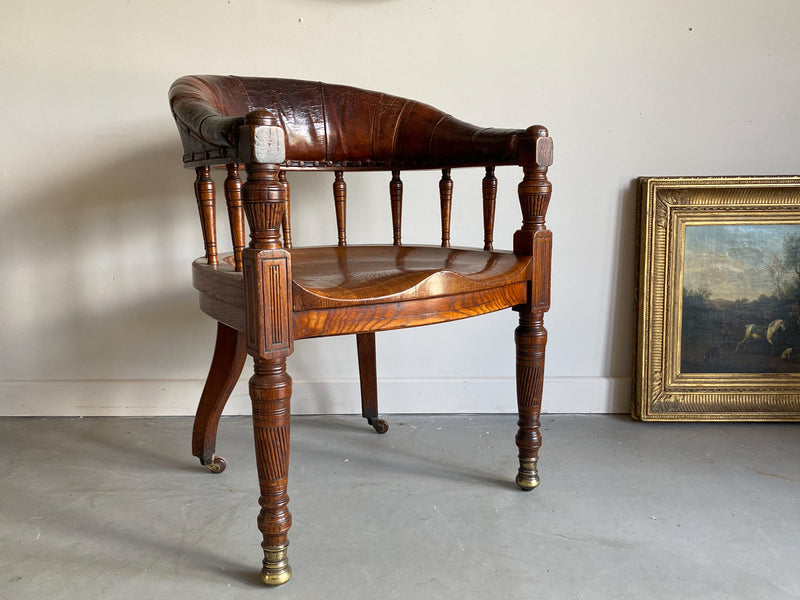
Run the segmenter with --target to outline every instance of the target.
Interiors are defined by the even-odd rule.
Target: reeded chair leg
[[[219,420],[228,399],[241,374],[247,355],[244,335],[222,323],[218,323],[217,336],[213,358],[197,410],[194,422],[192,442],[192,453],[213,473],[221,473],[226,467],[225,459],[215,454],[215,445]]]
[[[279,585],[288,581],[293,573],[287,559],[288,535],[291,524],[291,515],[287,507],[289,500],[287,492],[290,440],[290,413],[291,379],[286,370],[286,358],[255,359],[255,373],[250,380],[250,392],[253,410],[254,435],[260,494],[259,502],[261,509],[258,519],[258,526],[263,536],[262,547],[265,554],[261,573],[262,579],[267,585]]]
[[[374,429],[377,433],[382,434],[388,431],[388,423],[384,420],[379,418],[378,411],[377,382],[376,354],[375,333],[362,333],[356,335],[357,343],[362,409],[362,415]]]
[[[519,469],[516,479],[517,484],[523,491],[531,491],[539,485],[538,463],[538,452],[542,442],[540,432],[540,414],[543,388],[545,348],[547,339],[547,333],[543,325],[543,312],[520,312],[520,323],[515,332],[516,352],[516,379],[519,416],[516,442],[519,452]]]

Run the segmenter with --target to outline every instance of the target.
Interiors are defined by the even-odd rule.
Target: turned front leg
[[[243,187],[244,206],[251,233],[251,244],[242,254],[247,350],[254,358],[255,372],[250,381],[256,455],[260,492],[258,525],[263,537],[264,560],[261,575],[266,584],[277,585],[287,582],[292,574],[287,558],[288,534],[291,525],[287,489],[289,458],[291,379],[286,371],[286,358],[292,351],[291,259],[287,250],[281,247],[280,232],[286,212],[288,187],[280,179],[278,164],[284,160],[284,134],[273,115],[266,111],[253,111],[247,115],[239,132],[239,150],[249,176]]]
[[[519,470],[515,481],[522,490],[530,491],[539,485],[538,464],[538,452],[542,442],[540,432],[540,416],[543,387],[545,349],[547,338],[547,332],[543,325],[543,312],[531,313],[523,311],[520,315],[520,324],[515,331],[516,357],[517,399],[519,413],[518,432],[515,439],[519,452]]]
[[[291,515],[288,509],[289,498],[287,491],[290,437],[290,413],[291,379],[286,371],[286,358],[268,359],[256,358],[255,363],[255,373],[250,380],[250,392],[252,404],[256,457],[260,490],[258,526],[263,536],[262,546],[264,555],[261,579],[268,585],[279,585],[288,581],[293,573],[287,559],[288,534],[291,524]]]
[[[525,177],[517,189],[523,218],[522,228],[514,235],[514,253],[531,257],[530,295],[526,304],[515,308],[520,314],[520,323],[515,332],[517,393],[519,416],[516,444],[519,451],[519,467],[516,482],[521,489],[530,491],[539,485],[538,464],[538,451],[541,446],[540,421],[544,375],[545,348],[548,335],[543,323],[544,313],[550,308],[550,275],[552,244],[552,236],[545,224],[545,217],[551,196],[551,185],[547,178],[547,171],[552,162],[552,142],[545,127],[534,126],[527,129],[520,143],[520,157]]]

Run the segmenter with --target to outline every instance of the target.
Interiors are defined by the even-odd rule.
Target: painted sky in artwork
[[[751,300],[757,299],[762,294],[769,296],[776,292],[775,282],[768,272],[768,267],[776,257],[781,258],[784,238],[789,233],[800,234],[800,225],[691,225],[686,227],[684,251],[684,289],[708,288],[711,293],[710,298],[733,300],[745,298]]]

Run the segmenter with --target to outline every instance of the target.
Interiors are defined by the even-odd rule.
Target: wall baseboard
[[[199,380],[80,380],[76,381],[0,381],[0,416],[170,416],[193,415],[204,383]],[[514,378],[379,379],[379,406],[382,414],[404,413],[516,413]],[[630,404],[630,377],[550,377],[545,380],[543,413],[628,413]],[[355,378],[319,381],[295,381],[293,385],[292,414],[360,414],[359,384]],[[235,388],[224,414],[250,414],[250,404],[245,378]]]
[[[0,416],[129,416],[133,417],[193,415],[203,387],[201,380],[82,380],[78,381],[0,381]],[[514,378],[508,377],[487,379],[382,379],[378,381],[379,404],[381,413],[516,413]],[[630,377],[551,377],[545,379],[544,413],[627,413],[630,405]],[[292,414],[360,414],[359,388],[357,379],[338,379],[322,381],[294,381],[292,398]],[[225,410],[226,415],[250,414],[250,400],[247,394],[247,380],[243,379],[236,387]]]

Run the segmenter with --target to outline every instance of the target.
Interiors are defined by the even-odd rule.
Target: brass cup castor
[[[537,467],[538,458],[522,459],[521,457],[519,470],[516,479],[516,484],[524,491],[530,491],[534,489],[539,485],[540,481],[538,473],[538,465]]]
[[[292,569],[288,562],[286,549],[289,543],[278,546],[262,546],[265,556],[261,573],[262,580],[266,585],[275,586],[284,584],[290,580],[292,576]]]

